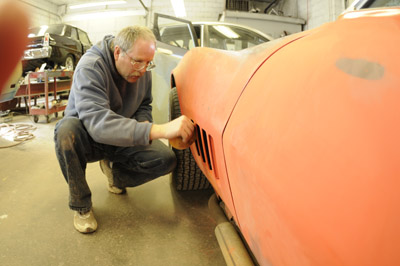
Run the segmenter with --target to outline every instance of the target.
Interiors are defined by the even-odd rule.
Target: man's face
[[[155,43],[152,41],[139,38],[135,42],[129,50],[125,51],[121,50],[120,46],[115,46],[114,50],[114,54],[115,62],[117,70],[122,77],[129,82],[132,83],[136,82],[140,77],[144,75],[146,71],[146,67],[140,70],[135,69],[132,63],[136,62],[148,64],[151,60],[152,62],[155,52]]]

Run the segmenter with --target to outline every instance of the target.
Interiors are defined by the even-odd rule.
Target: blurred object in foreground
[[[0,57],[2,61],[0,65],[0,99],[3,99],[3,89],[8,89],[10,84],[16,83],[20,77],[16,69],[16,67],[23,69],[19,63],[20,61],[27,43],[27,37],[29,25],[28,17],[26,13],[18,2],[9,0],[4,0],[0,2],[0,37],[2,41],[0,43]],[[13,80],[10,78],[12,73]]]

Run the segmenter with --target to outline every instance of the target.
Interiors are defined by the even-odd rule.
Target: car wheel
[[[172,148],[176,156],[177,160],[177,164],[172,174],[172,179],[174,183],[177,190],[196,190],[207,189],[211,188],[211,185],[205,176],[197,165],[189,148],[183,150],[179,150]],[[176,88],[173,88],[170,92],[169,98],[170,102],[170,121],[182,115],[181,113],[178,96]]]
[[[65,60],[64,67],[65,65],[66,70],[71,71],[75,70],[74,69],[74,58],[70,55],[68,55]]]

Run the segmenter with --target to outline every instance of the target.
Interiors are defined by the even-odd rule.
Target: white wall
[[[300,17],[307,21],[306,26],[305,24],[305,29],[311,29],[319,26],[323,24],[328,22],[335,21],[340,14],[345,10],[345,0],[298,0],[298,13]]]
[[[104,36],[109,34],[116,35],[119,30],[127,26],[136,24],[141,25],[146,25],[145,12],[139,1],[133,0],[128,0],[128,4],[126,7],[122,8],[117,5],[105,7],[95,7],[83,9],[70,9],[67,5],[59,7],[59,12],[63,19],[63,22],[69,24],[76,26],[84,30],[88,33],[92,43],[96,43],[101,40]],[[147,3],[151,1],[143,1]]]
[[[60,23],[62,18],[57,14],[57,6],[52,4],[47,1],[43,0],[34,0],[36,1],[28,0],[18,0],[27,11],[29,15],[31,27]]]
[[[93,18],[89,20],[62,20],[66,23],[73,25],[82,29],[88,33],[89,37],[93,44],[97,43],[98,41],[102,40],[105,35],[116,35],[120,29],[130,25],[145,25],[145,20],[144,16],[123,16],[121,17],[97,18]]]
[[[57,6],[45,0],[17,0],[25,5],[31,15],[31,25],[34,26],[64,22],[77,26],[88,32],[89,36],[94,44],[109,33],[114,35],[125,26],[137,24],[152,27],[153,21],[153,14],[156,12],[174,16],[174,12],[170,0],[142,0],[145,5],[151,12],[147,15],[139,0],[128,0],[128,8],[123,9],[113,8],[109,7],[105,10],[104,7],[96,9],[89,9],[77,11],[71,10],[66,6]],[[304,19],[306,22],[304,29],[311,29],[327,22],[334,21],[345,8],[345,3],[350,3],[354,0],[281,0],[280,4],[274,8],[285,16]],[[225,9],[225,0],[184,0],[187,15],[186,19],[193,21],[217,21],[220,15]],[[99,18],[93,18],[89,15],[103,11],[119,11],[130,12],[125,14],[112,17],[102,16]],[[133,16],[132,12],[140,13]],[[87,14],[82,17],[76,17],[83,14]],[[260,6],[261,10],[266,7]]]
[[[115,35],[121,29],[130,25],[143,25],[152,27],[153,23],[154,12],[175,16],[170,0],[148,0],[143,2],[150,12],[147,16],[146,13],[139,1],[135,0],[128,0],[128,7],[123,10],[116,8],[109,8],[108,11],[121,11],[143,13],[138,15],[131,15],[128,13],[114,17],[109,17],[91,18],[89,21],[88,17],[96,13],[104,11],[104,9],[101,10],[92,8],[81,11],[75,11],[66,7],[59,10],[59,12],[63,18],[63,22],[71,24],[81,28],[87,32],[93,43],[100,41],[105,35],[110,34]],[[200,1],[196,0],[184,0],[187,17],[183,18],[193,21],[217,21],[219,16],[223,11],[225,7],[225,0],[204,0]],[[79,16],[83,14],[87,14],[86,17]]]

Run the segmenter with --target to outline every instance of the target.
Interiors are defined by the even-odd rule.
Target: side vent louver
[[[210,158],[210,154],[208,144],[207,134],[205,130],[203,128],[202,132],[203,140],[205,151],[206,156],[208,165],[210,170],[212,170],[212,166]]]
[[[207,134],[207,132],[198,125],[196,125],[196,130],[197,138],[195,143],[196,147],[197,154],[202,160],[209,170],[214,172],[215,177],[218,178],[217,175],[215,167],[214,155],[213,140],[211,136]]]

